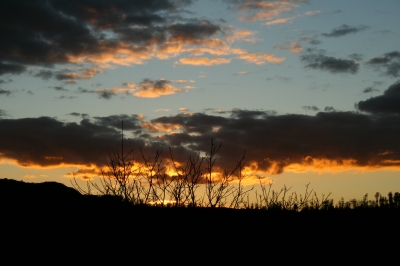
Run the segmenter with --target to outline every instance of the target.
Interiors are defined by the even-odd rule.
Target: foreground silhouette
[[[382,207],[360,208],[333,208],[322,210],[305,210],[301,212],[280,210],[209,208],[192,208],[154,207],[125,203],[122,198],[110,196],[85,196],[70,188],[55,182],[33,184],[4,179],[0,181],[1,201],[1,240],[5,247],[2,254],[13,257],[13,262],[36,261],[57,263],[61,261],[68,264],[106,262],[117,264],[125,262],[131,264],[153,264],[157,262],[172,262],[176,264],[217,263],[218,259],[223,264],[243,262],[247,265],[256,262],[266,264],[277,262],[281,264],[306,262],[314,264],[363,262],[375,260],[384,261],[396,255],[398,247],[396,243],[399,236],[399,208]]]

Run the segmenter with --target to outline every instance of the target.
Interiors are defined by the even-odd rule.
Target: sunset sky
[[[332,192],[332,199],[362,197],[366,192],[372,197],[375,192],[400,191],[400,15],[400,0],[288,0],[284,1],[238,0],[101,0],[7,0],[0,3],[0,177],[32,182],[55,181],[69,185],[73,174],[80,179],[96,178],[98,171],[107,161],[108,153],[120,150],[121,120],[124,119],[125,147],[138,151],[141,147],[149,157],[162,148],[164,161],[169,158],[168,149],[170,145],[177,162],[183,162],[198,151],[202,156],[210,147],[211,137],[217,143],[222,142],[218,163],[221,168],[230,169],[246,150],[247,184],[254,184],[260,178],[265,182],[274,181],[277,189],[284,184],[301,193],[307,183],[319,193]]]

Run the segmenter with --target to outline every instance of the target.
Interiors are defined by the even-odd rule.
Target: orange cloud
[[[287,23],[291,23],[295,18],[300,17],[312,16],[318,14],[322,12],[320,11],[309,11],[302,14],[295,16],[287,18],[281,18],[266,22],[265,24],[267,25],[271,25]]]
[[[249,63],[257,64],[258,65],[262,65],[266,63],[266,62],[273,63],[280,63],[284,61],[286,59],[277,57],[276,58],[273,54],[267,53],[262,54],[250,53],[244,50],[240,49],[234,49],[232,53],[237,54],[239,59],[244,60]]]
[[[104,72],[100,69],[93,67],[92,68],[88,68],[83,70],[82,73],[69,72],[69,70],[63,71],[56,75],[57,79],[66,80],[85,79],[89,79],[93,78],[96,74],[102,73]]]
[[[142,64],[146,61],[150,60],[154,56],[155,52],[155,46],[142,47],[144,46],[134,46],[128,43],[120,42],[118,45],[118,47],[112,48],[106,46],[102,47],[98,53],[94,54],[90,54],[75,56],[70,55],[68,61],[71,63],[85,63],[90,62],[102,65],[110,63],[127,66],[134,64]]]
[[[193,83],[196,81],[192,80],[174,80],[174,82],[180,84]]]
[[[143,122],[141,125],[142,127],[151,131],[151,132],[158,133],[166,133],[180,130],[184,127],[177,125],[172,125],[159,123],[155,123]]]
[[[230,63],[231,59],[221,58],[182,58],[178,61],[180,62],[175,62],[176,65],[190,65],[201,66],[199,65],[209,66],[222,64],[226,64]]]
[[[240,12],[241,11],[258,10],[254,13],[243,17],[238,18],[243,21],[254,21],[271,19],[272,17],[276,17],[282,13],[291,12],[297,5],[287,2],[283,1],[279,2],[271,2],[254,1],[247,2],[239,7]]]
[[[291,23],[294,17],[289,17],[291,18],[285,18],[277,19],[270,21],[266,22],[266,25],[271,25],[280,24],[287,23]]]
[[[232,34],[226,38],[228,42],[232,43],[236,41],[243,41],[251,43],[256,43],[262,41],[259,39],[254,37],[254,36],[257,32],[255,31],[245,30],[235,29]]]

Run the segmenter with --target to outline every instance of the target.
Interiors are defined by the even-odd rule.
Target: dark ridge
[[[26,183],[26,182],[8,179],[0,179],[0,199],[3,204],[25,204],[29,205],[38,204],[66,204],[80,200],[82,196],[79,192],[74,189],[57,182],[30,183]]]
[[[134,265],[174,264],[195,265],[231,265],[266,265],[273,264],[284,265],[305,262],[309,265],[336,264],[358,264],[366,262],[378,261],[382,263],[396,257],[398,247],[397,242],[400,235],[400,217],[398,208],[384,208],[307,211],[303,212],[272,210],[213,208],[153,207],[127,204],[120,197],[106,196],[83,195],[71,188],[55,182],[49,182],[34,184],[0,178],[0,241],[6,248],[2,250],[3,260],[9,259],[15,263],[51,262],[55,264],[63,263],[69,265],[87,264]]]

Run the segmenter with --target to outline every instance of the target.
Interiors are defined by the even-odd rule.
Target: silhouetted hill
[[[191,265],[200,264],[215,265],[213,264],[251,265],[255,263],[284,265],[293,263],[302,264],[354,264],[376,260],[382,263],[397,255],[400,222],[398,209],[344,210],[298,212],[290,211],[270,211],[246,209],[237,210],[222,208],[161,208],[129,205],[122,202],[121,198],[109,196],[83,196],[73,189],[54,182],[35,184],[3,179],[0,183],[1,203],[1,227],[0,244],[6,247],[2,253],[6,256],[13,256],[13,262],[51,262],[59,265],[61,260],[64,264],[96,263],[151,265],[155,263],[168,263]]]
[[[32,183],[27,183],[22,181],[18,181],[9,179],[0,179],[0,199],[2,204],[25,204],[29,205],[38,204],[48,205],[49,204],[67,204],[81,200],[82,196],[79,192],[72,188],[66,186],[60,183],[54,182]]]

